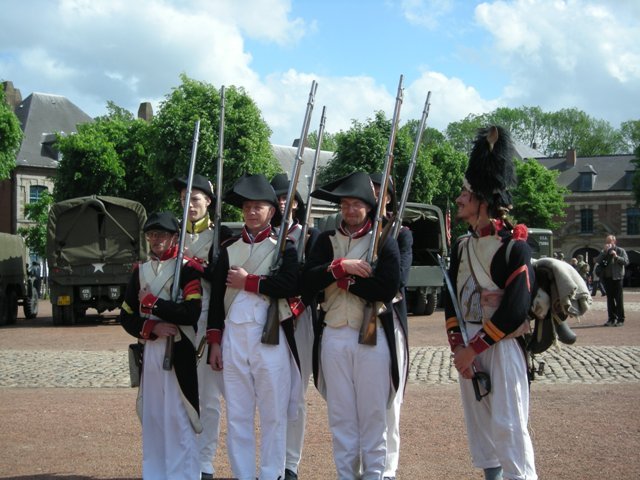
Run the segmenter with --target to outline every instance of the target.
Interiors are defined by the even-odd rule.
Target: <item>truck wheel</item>
[[[427,300],[424,312],[425,315],[431,315],[434,313],[438,300],[438,294],[435,292],[427,295]]]
[[[6,300],[6,324],[10,325],[15,324],[17,320],[18,310],[18,300],[16,292],[12,290],[7,293]]]
[[[53,323],[55,326],[66,325],[74,325],[75,321],[74,315],[72,307],[68,306],[60,306],[54,305],[52,311],[53,319]]]
[[[7,297],[1,291],[0,294],[0,326],[2,326],[6,325],[7,316],[7,312],[6,303]]]
[[[38,295],[34,288],[32,291],[32,296],[24,300],[23,307],[25,318],[30,319],[36,318],[38,313]]]
[[[413,304],[412,313],[417,316],[425,315],[425,310],[427,306],[427,300],[425,296],[422,292],[418,291],[415,296],[415,300]]]

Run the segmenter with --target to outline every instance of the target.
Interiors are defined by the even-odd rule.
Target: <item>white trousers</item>
[[[326,385],[329,423],[333,439],[333,453],[339,479],[352,480],[356,478],[369,479],[380,479],[384,471],[386,454],[386,415],[390,384],[390,358],[388,346],[382,328],[377,328],[377,342],[375,346],[363,345],[358,344],[358,331],[349,327],[333,328],[326,326],[323,333],[321,355],[322,367]],[[360,478],[360,464],[362,464],[362,475]]]
[[[525,359],[522,350],[515,339],[506,339],[498,342],[476,357],[476,364],[479,370],[489,373],[491,382],[491,393],[480,400],[476,400],[471,380],[459,378],[469,445],[474,466],[482,469],[502,466],[504,480],[536,480],[537,476],[535,468],[532,442],[528,431],[529,391]],[[469,335],[473,336],[480,325],[468,325]]]
[[[393,314],[394,322],[394,333],[399,373],[399,386],[395,396],[391,405],[387,411],[387,423],[386,464],[384,473],[384,477],[395,477],[399,462],[400,442],[400,412],[403,401],[405,382],[406,384],[406,367],[408,360],[408,355],[404,331],[398,319],[394,310]]]
[[[200,411],[200,417],[203,428],[197,439],[198,445],[200,469],[202,473],[215,473],[213,460],[216,454],[220,430],[221,402],[224,392],[223,374],[219,371],[214,371],[207,362],[208,348],[205,347],[204,353],[198,364],[197,372],[198,376]],[[199,319],[196,340],[196,347],[200,344],[201,339],[206,335],[208,310],[203,310]]]
[[[312,354],[314,337],[311,312],[308,306],[298,318],[295,333],[295,339],[300,362],[300,366],[302,385],[302,395],[301,400],[298,404],[298,411],[296,420],[289,420],[287,424],[286,449],[286,458],[285,467],[293,472],[297,472],[301,457],[305,431],[306,421],[306,403],[304,400],[309,384],[312,371]]]
[[[287,409],[289,401],[291,376],[290,367],[290,354],[286,340],[281,327],[279,345],[267,345],[260,343],[263,326],[255,322],[239,323],[227,322],[223,336],[223,371],[228,425],[227,442],[230,462],[234,476],[240,480],[256,479],[256,464],[255,411],[258,407],[261,436],[261,446],[259,476],[259,480],[273,480],[284,474],[286,443]]]
[[[165,349],[165,338],[154,341],[146,341],[144,349],[144,363],[141,386],[142,394],[143,480],[196,480],[201,477],[197,458],[196,441],[196,434],[193,430],[185,409],[174,369],[166,372],[162,367]]]

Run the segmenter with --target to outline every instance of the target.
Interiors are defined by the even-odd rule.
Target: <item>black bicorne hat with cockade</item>
[[[288,194],[290,182],[286,173],[277,173],[272,179],[270,183],[274,190],[277,197]],[[298,207],[294,212],[293,218],[297,220],[299,223],[303,223],[306,215],[306,207],[302,198],[296,188],[295,193],[295,199],[298,203]]]
[[[464,187],[473,193],[488,204],[489,215],[494,218],[502,218],[512,206],[512,198],[510,190],[517,184],[514,161],[515,149],[508,131],[499,126],[491,126],[479,130],[471,152],[467,169],[465,173]]]
[[[198,174],[194,174],[192,181],[192,189],[197,189],[203,192],[211,199],[212,205],[215,203],[216,196],[215,195],[212,183],[208,179],[202,175]],[[180,192],[187,187],[188,178],[175,178],[171,181],[173,186],[176,191]]]
[[[223,199],[225,202],[242,209],[243,201],[264,201],[274,206],[276,211],[274,215],[273,220],[279,223],[281,219],[279,204],[275,191],[265,176],[261,174],[257,174],[251,175],[245,174],[236,181],[232,188],[225,193]]]
[[[179,229],[179,223],[175,216],[169,212],[153,212],[148,218],[143,227],[143,232],[147,232],[153,230],[159,230],[171,233],[178,233]]]
[[[346,197],[360,199],[375,210],[377,203],[373,183],[367,173],[361,172],[355,172],[329,183],[319,188],[312,192],[311,196],[320,199],[335,203],[340,203],[341,199]]]

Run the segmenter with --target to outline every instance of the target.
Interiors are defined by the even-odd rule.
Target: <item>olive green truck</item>
[[[47,229],[47,259],[49,270],[49,285],[54,325],[71,325],[82,319],[90,308],[100,313],[113,310],[120,307],[135,264],[146,259],[147,248],[142,229],[146,219],[146,211],[140,203],[123,198],[93,195],[65,200],[54,204],[49,213]]]
[[[25,317],[30,319],[36,317],[38,312],[38,295],[34,286],[34,279],[28,276],[28,259],[24,240],[19,236],[0,232],[0,325],[16,324],[18,313],[18,307],[22,306]]]

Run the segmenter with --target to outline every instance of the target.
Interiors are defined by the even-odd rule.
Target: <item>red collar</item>
[[[245,225],[242,230],[242,240],[246,243],[258,243],[264,240],[270,236],[272,228],[271,225],[267,225],[267,227],[261,231],[256,235],[252,237],[250,233],[247,230]]]
[[[372,225],[371,219],[367,218],[366,222],[360,229],[353,233],[349,232],[349,231],[346,227],[346,225],[343,220],[338,228],[338,230],[340,233],[353,239],[357,239],[362,237],[368,233],[371,229]]]
[[[159,258],[154,255],[155,254],[151,253],[151,257],[156,260],[163,261],[176,257],[178,252],[178,245],[174,245],[174,246],[165,251]]]
[[[495,234],[497,232],[501,231],[504,227],[504,222],[499,219],[492,219],[489,224],[484,227],[480,228],[475,231],[475,235],[479,237],[483,237]]]

